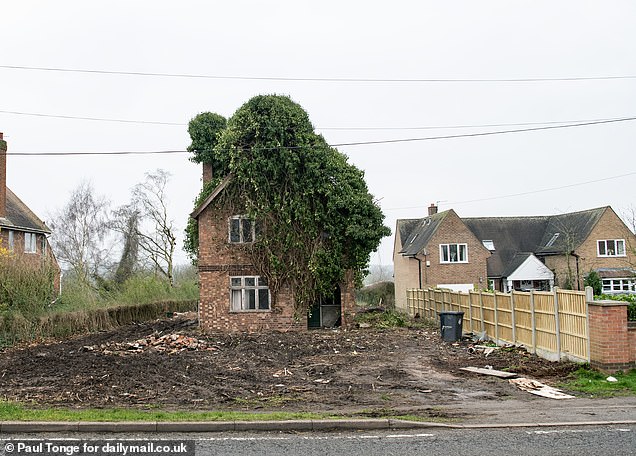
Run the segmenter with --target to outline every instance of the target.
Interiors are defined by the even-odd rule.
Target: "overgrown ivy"
[[[384,216],[368,190],[363,172],[348,162],[346,156],[327,144],[323,137],[316,133],[303,108],[284,95],[255,96],[241,107],[227,122],[225,127],[216,131],[212,127],[207,141],[201,141],[205,118],[210,119],[210,113],[200,114],[191,121],[189,131],[193,140],[190,150],[196,151],[193,160],[213,164],[213,181],[205,185],[194,206],[201,203],[224,177],[232,173],[232,182],[224,191],[224,197],[214,202],[216,211],[246,214],[259,222],[260,231],[256,242],[242,246],[250,255],[257,269],[266,276],[273,294],[284,285],[292,289],[298,310],[302,311],[319,296],[331,294],[337,284],[342,283],[348,271],[352,272],[355,279],[359,284],[368,265],[370,255],[378,246],[381,239],[391,233],[383,224]],[[196,261],[199,232],[196,224],[191,221],[186,231],[186,249]]]

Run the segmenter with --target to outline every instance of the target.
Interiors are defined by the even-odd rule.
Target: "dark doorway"
[[[326,328],[339,327],[341,324],[341,294],[340,287],[336,287],[332,295],[330,296],[323,296],[309,309],[308,320],[307,319],[308,328]]]

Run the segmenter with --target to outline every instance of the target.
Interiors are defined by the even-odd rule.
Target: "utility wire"
[[[481,128],[541,125],[570,124],[572,123],[593,122],[623,119],[621,118],[603,118],[601,119],[586,119],[555,121],[508,123],[478,124],[450,125],[438,125],[402,127],[316,127],[317,130],[326,131],[394,131],[417,130],[444,129]],[[8,114],[15,115],[65,119],[109,122],[130,123],[162,125],[177,126],[185,126],[189,123],[125,119],[94,117],[61,115],[15,111],[4,110],[0,110],[0,114]]]
[[[572,124],[528,128],[522,129],[504,130],[463,134],[440,136],[412,138],[371,141],[364,141],[344,143],[329,144],[330,147],[339,147],[369,145],[388,144],[433,140],[454,139],[458,138],[488,136],[546,130],[551,130],[621,122],[632,121],[636,120],[636,116],[616,119],[595,121]],[[12,152],[7,155],[36,156],[95,155],[137,155],[160,154],[169,154],[188,153],[188,151],[180,150],[167,150],[163,151],[115,151],[93,152]],[[305,146],[284,146],[288,149],[297,149],[302,148]],[[267,147],[260,150],[273,150],[278,149],[281,147]]]
[[[355,78],[333,77],[329,78],[307,77],[295,77],[228,75],[193,74],[181,73],[164,73],[106,70],[83,69],[78,68],[42,67],[9,65],[0,65],[4,69],[42,71],[75,73],[117,75],[153,77],[202,79],[229,80],[293,81],[304,82],[334,82],[357,83],[363,82],[378,83],[495,83],[552,82],[575,81],[618,80],[636,79],[636,75],[569,77],[541,78],[537,77],[529,78],[410,78]]]
[[[469,200],[450,202],[447,203],[449,206],[467,204],[471,203],[496,200],[547,192],[569,188],[613,180],[630,176],[636,175],[636,171],[624,174],[602,178],[565,185],[517,193],[483,198]],[[429,206],[412,206],[408,207],[392,208],[382,209],[388,211],[414,209],[418,209],[427,207]]]

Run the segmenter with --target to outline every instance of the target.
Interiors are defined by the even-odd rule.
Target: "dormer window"
[[[482,245],[483,243],[484,247],[490,251],[495,251],[495,247],[494,242],[493,240],[482,240]]]
[[[255,228],[255,224],[253,220],[246,216],[241,215],[231,217],[229,221],[229,243],[247,243],[254,242],[256,237]]]
[[[626,256],[625,249],[625,239],[616,239],[612,240],[597,240],[598,255],[599,257],[622,256]]]

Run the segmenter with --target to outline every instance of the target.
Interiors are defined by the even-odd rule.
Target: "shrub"
[[[370,306],[379,306],[387,308],[394,308],[395,304],[395,291],[394,282],[381,282],[364,287],[356,292],[356,300],[358,304]]]
[[[0,257],[0,310],[19,312],[26,316],[37,314],[45,310],[56,297],[54,282],[56,272],[51,264],[47,262],[31,262],[19,256],[5,256]]]
[[[628,320],[636,321],[636,295],[612,295],[602,294],[604,295],[595,296],[595,299],[606,300],[624,301],[628,302],[627,313],[628,311]]]
[[[599,275],[596,271],[590,271],[586,277],[585,276],[584,284],[586,287],[589,286],[593,288],[594,295],[600,295],[602,292],[602,281]]]

